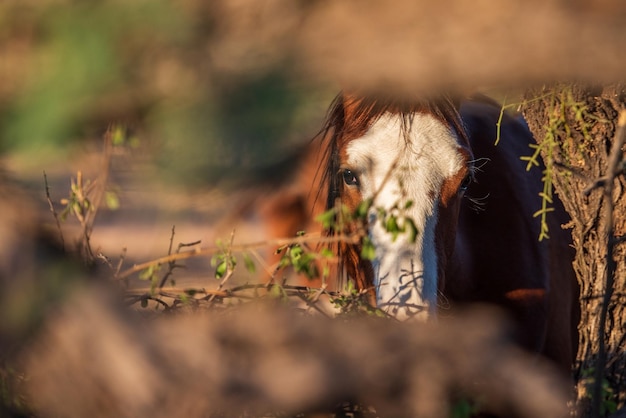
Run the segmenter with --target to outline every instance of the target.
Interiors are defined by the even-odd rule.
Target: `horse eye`
[[[345,184],[349,186],[359,186],[360,183],[356,175],[351,170],[347,169],[345,169],[342,174]]]
[[[471,174],[467,174],[469,175],[466,175],[462,182],[460,186],[460,191],[466,191],[470,185],[472,183],[473,179]]]

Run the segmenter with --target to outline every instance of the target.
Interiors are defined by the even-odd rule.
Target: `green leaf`
[[[398,221],[397,223],[397,218],[395,215],[391,215],[386,219],[385,228],[392,236],[392,240],[395,241],[402,230],[399,226]]]
[[[119,209],[120,205],[119,199],[116,193],[110,191],[106,191],[108,192],[105,192],[105,203],[107,208],[114,211]]]
[[[533,214],[533,217],[537,217],[554,211],[555,209],[551,207],[546,207],[548,208],[543,208],[537,211]]]
[[[418,232],[417,226],[415,224],[412,218],[405,218],[404,223],[405,221],[405,229],[408,229],[408,241],[411,243],[415,243],[417,238]]]
[[[331,258],[335,256],[334,251],[333,253],[332,249],[326,247],[321,250],[319,254],[320,254],[321,257],[326,258]]]
[[[294,268],[297,273],[304,274],[307,278],[311,279],[319,276],[317,267],[315,263],[315,256],[312,254],[303,254],[294,264]]]
[[[298,245],[293,245],[295,246],[291,247],[290,252],[289,251],[291,261],[294,265],[298,263],[298,261],[302,255],[303,253],[303,248]]]
[[[605,413],[607,412],[610,414],[612,414],[616,412],[617,410],[617,403],[613,401],[608,400],[602,403],[604,404],[602,405]]]
[[[370,260],[374,260],[376,256],[375,248],[370,238],[368,237],[364,237],[363,239],[361,251],[361,256],[363,259]]]
[[[67,207],[63,209],[59,216],[61,221],[64,222],[67,220],[67,217],[70,213],[70,208],[68,205]]]
[[[158,276],[155,273],[150,279],[150,294],[153,295],[155,294],[159,280]]]
[[[218,280],[224,277],[226,273],[228,268],[228,264],[226,260],[222,260],[216,267],[215,276]]]
[[[321,214],[316,217],[316,221],[322,224],[323,228],[328,229],[333,228],[331,227],[335,224],[336,212],[334,208],[332,208]]]
[[[323,266],[322,277],[327,278],[330,276],[330,267],[327,265],[325,265]]]
[[[288,297],[282,286],[277,285],[273,285],[270,289],[268,293],[269,296],[273,298],[286,300]]]
[[[245,253],[243,255],[244,263],[246,270],[250,273],[255,273],[256,271],[256,267],[254,262],[250,256],[249,254]]]
[[[282,269],[292,264],[291,261],[291,260],[288,254],[284,254],[281,258],[279,262],[278,269]]]
[[[480,410],[476,404],[467,399],[463,399],[458,401],[452,406],[452,410],[450,412],[450,416],[453,418],[468,418],[474,416],[480,412]]]
[[[116,126],[112,128],[111,137],[111,141],[112,145],[117,146],[123,145],[125,141],[126,137],[126,135],[124,127],[120,125],[116,125]]]
[[[139,279],[142,280],[148,280],[152,278],[159,269],[160,268],[160,264],[156,264],[150,266],[144,270],[139,274]]]
[[[355,211],[354,216],[356,219],[365,219],[370,208],[372,204],[372,203],[371,199],[365,199],[358,205]]]
[[[356,290],[354,284],[355,283],[351,280],[348,280],[348,281],[344,290],[344,293],[351,294],[353,294]]]

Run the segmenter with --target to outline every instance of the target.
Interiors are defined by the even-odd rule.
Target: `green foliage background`
[[[228,176],[248,175],[284,160],[296,146],[315,133],[331,96],[330,89],[305,83],[289,70],[288,57],[268,65],[249,65],[239,71],[226,71],[219,54],[212,53],[221,39],[215,28],[221,17],[217,3],[204,4],[196,1],[140,0],[129,2],[106,0],[89,2],[44,0],[38,1],[9,1],[0,2],[0,148],[3,152],[28,154],[30,159],[62,155],[74,145],[97,139],[110,123],[123,123],[133,130],[154,154],[164,179],[194,184],[213,181]]]

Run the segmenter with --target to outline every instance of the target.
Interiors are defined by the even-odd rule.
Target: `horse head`
[[[328,191],[328,208],[333,207],[338,202],[354,212],[365,202],[367,206],[365,223],[369,242],[373,245],[375,257],[370,262],[359,256],[362,244],[344,246],[342,256],[348,274],[362,286],[374,289],[376,303],[379,308],[399,319],[417,318],[424,319],[432,315],[436,309],[439,290],[443,288],[447,263],[454,251],[456,230],[460,204],[464,194],[472,179],[472,155],[467,136],[454,101],[445,96],[432,100],[400,101],[341,94],[331,106],[326,127],[328,146],[325,177]]]

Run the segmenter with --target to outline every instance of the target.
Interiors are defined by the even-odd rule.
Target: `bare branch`
[[[64,238],[59,218],[57,213],[50,195],[48,182],[47,175],[45,171],[43,171],[44,180],[46,197],[50,210],[55,220],[56,225],[59,233],[61,248],[65,250]]]
[[[232,252],[236,253],[266,247],[278,247],[286,245],[301,244],[308,242],[312,242],[322,244],[342,242],[351,243],[358,243],[362,236],[361,232],[354,234],[345,234],[328,237],[315,234],[308,235],[291,238],[284,238],[260,241],[251,243],[234,245],[230,247]],[[213,255],[221,250],[217,247],[206,247],[160,257],[143,263],[137,264],[118,275],[114,280],[122,280],[137,272],[144,270],[155,264],[162,264],[177,260],[182,260],[202,256]]]

